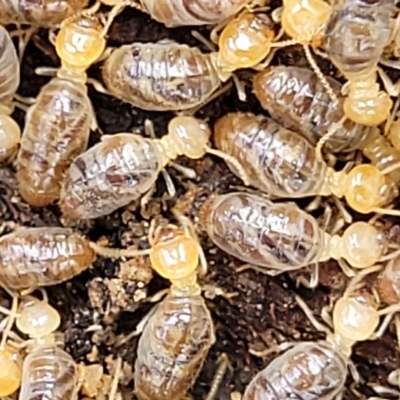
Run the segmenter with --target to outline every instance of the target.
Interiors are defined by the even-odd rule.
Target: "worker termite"
[[[56,38],[56,50],[63,64],[57,72],[57,76],[42,88],[35,103],[28,111],[20,149],[17,160],[17,176],[20,186],[20,192],[25,201],[34,206],[45,206],[58,199],[64,174],[69,165],[76,156],[86,149],[91,126],[95,130],[95,117],[93,108],[87,93],[85,70],[100,57],[105,47],[106,41],[101,36],[102,27],[96,18],[87,16],[80,16],[66,20]]]
[[[210,129],[206,123],[195,118],[182,116],[173,118],[168,125],[168,133],[160,139],[146,139],[141,136],[128,133],[124,133],[103,137],[101,142],[76,158],[69,169],[63,183],[60,198],[60,209],[69,218],[90,219],[109,214],[119,208],[126,205],[150,192],[161,170],[172,160],[182,155],[192,159],[198,159],[209,153],[228,159],[236,165],[236,161],[223,153],[209,147]],[[153,136],[151,122],[146,120],[145,129]],[[240,172],[240,164],[236,167]]]
[[[238,112],[228,114],[218,120],[214,128],[214,135],[216,147],[240,163],[242,167],[241,174],[245,173],[250,184],[272,196],[288,198],[298,198],[317,195],[328,196],[333,194],[339,198],[344,197],[350,207],[361,213],[381,212],[399,214],[394,210],[388,210],[380,208],[391,203],[398,196],[398,190],[396,185],[374,166],[366,164],[357,165],[348,172],[344,170],[336,171],[318,158],[314,147],[301,135],[283,128],[272,120],[264,116]],[[237,174],[234,166],[230,166],[231,170]]]
[[[286,128],[299,132],[308,139],[310,143],[315,144],[338,123],[339,125],[333,136],[329,138],[325,145],[328,152],[348,152],[359,148],[362,143],[369,137],[373,128],[357,124],[349,120],[340,123],[344,116],[343,107],[343,99],[340,95],[341,84],[332,78],[327,77],[331,87],[335,92],[339,100],[338,104],[331,101],[325,87],[314,72],[309,69],[289,66],[278,66],[269,68],[256,74],[253,84],[253,90],[262,107],[270,113],[271,117],[277,121]]]
[[[12,103],[12,99],[16,92],[19,85],[20,66],[16,52],[12,41],[6,29],[0,25],[0,162],[4,162],[12,155],[20,141],[21,135],[20,129],[18,125],[10,116],[13,110]]]
[[[373,337],[378,327],[381,312],[377,310],[377,305],[372,296],[368,293],[360,291],[350,285],[344,294],[335,304],[332,315],[332,322],[329,314],[329,325],[333,327],[333,332],[326,326],[316,320],[311,311],[302,299],[296,298],[298,303],[315,327],[326,334],[326,339],[318,342],[282,343],[277,349],[291,349],[276,358],[265,368],[256,375],[246,389],[243,400],[254,400],[259,399],[270,400],[279,398],[283,400],[295,398],[313,400],[323,399],[332,400],[344,389],[347,373],[347,366],[351,367],[352,374],[358,379],[357,372],[351,362],[350,358],[353,346],[358,342],[367,340]],[[256,352],[250,350],[251,353],[260,357],[272,351]]]
[[[325,261],[331,258],[339,260],[344,259],[354,268],[363,269],[372,266],[379,260],[385,260],[383,256],[388,248],[388,243],[384,235],[373,226],[365,222],[357,222],[350,225],[341,236],[328,234],[319,227],[316,219],[292,203],[273,203],[268,199],[250,194],[237,192],[211,197],[203,206],[199,215],[201,225],[215,245],[227,253],[251,265],[259,266],[262,272],[272,274],[299,269],[313,263]],[[341,266],[347,271],[346,266],[342,262]]]
[[[108,248],[89,241],[82,236],[67,228],[53,227],[45,227],[41,228],[19,228],[14,232],[0,237],[0,285],[10,290],[22,291],[27,294],[40,287],[54,285],[72,278],[90,267],[95,260],[96,254],[111,257],[130,256],[130,250]]]
[[[76,399],[80,386],[86,377],[84,369],[80,369],[72,357],[61,348],[63,344],[62,335],[57,330],[60,325],[60,314],[44,300],[40,300],[31,296],[24,296],[21,301],[18,308],[9,312],[3,310],[8,316],[9,321],[14,322],[18,330],[30,338],[25,341],[17,337],[18,341],[13,345],[20,348],[26,348],[27,355],[19,372],[21,380],[21,387],[18,400],[32,400],[38,398],[42,398],[72,400]],[[12,364],[2,365],[11,380],[15,379],[12,375]],[[6,337],[11,333],[5,331],[2,337]],[[15,296],[13,305],[18,303]],[[93,365],[98,368],[102,369],[101,365]],[[7,328],[11,328],[11,323]]]
[[[18,24],[26,24],[44,27],[52,27],[58,25],[66,19],[82,10],[87,4],[89,0],[44,0],[40,1],[32,0],[0,0],[0,23],[6,25],[11,23]]]
[[[232,17],[245,7],[255,6],[259,5],[261,6],[265,4],[265,0],[174,0],[100,0],[104,4],[113,7],[109,15],[107,26],[111,25],[112,21],[119,12],[127,6],[133,7],[149,14],[155,20],[162,23],[167,27],[213,25],[223,22]]]
[[[330,59],[348,81],[344,88],[347,96],[343,104],[343,109],[346,116],[353,121],[361,124],[377,126],[388,118],[393,104],[388,93],[380,90],[377,81],[377,65],[385,47],[391,37],[390,19],[395,7],[395,2],[391,0],[358,1],[350,0],[341,0],[333,9],[327,26],[324,47]]]
[[[199,265],[201,273],[206,273],[207,265],[203,252],[189,225],[183,229],[171,224],[165,226],[152,227],[149,233],[149,240],[151,247],[147,252],[150,257],[152,268],[164,278],[169,280],[171,284],[168,294],[156,308],[147,321],[138,345],[138,351],[135,366],[135,394],[139,400],[160,400],[169,399],[178,400],[184,398],[200,371],[209,350],[215,341],[215,336],[213,322],[209,311],[201,294],[201,289],[197,281],[197,276]]]

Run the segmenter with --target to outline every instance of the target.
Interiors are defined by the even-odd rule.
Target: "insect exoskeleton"
[[[156,230],[153,237],[149,240],[151,245],[150,256],[152,268],[163,277],[171,281],[170,291],[166,298],[157,306],[156,311],[152,314],[145,327],[138,346],[138,353],[135,365],[135,394],[141,400],[182,399],[193,384],[200,371],[209,350],[215,341],[214,327],[210,313],[201,295],[201,289],[197,282],[197,276],[200,260],[204,266],[204,256],[196,239],[187,232],[174,225],[169,225]]]
[[[19,126],[10,116],[13,110],[12,99],[18,89],[20,78],[20,67],[18,59],[11,37],[4,27],[0,25],[0,162],[6,161],[15,151],[20,141],[21,133]]]
[[[61,23],[66,19],[82,10],[87,4],[89,0],[44,0],[40,1],[34,0],[0,0],[0,23],[5,25],[11,23],[35,25],[43,27],[52,27]]]
[[[167,40],[154,43],[136,43],[122,46],[112,52],[105,62],[102,71],[102,76],[108,91],[114,96],[139,108],[152,111],[162,111],[191,109],[205,102],[220,86],[221,80],[226,81],[231,75],[222,76],[214,66],[211,55],[203,53],[197,48],[177,43]]]
[[[0,363],[2,367],[0,370],[0,397],[6,397],[11,395],[18,390],[21,384],[22,376],[22,358],[18,349],[15,348],[10,345],[0,346]]]
[[[324,261],[333,258],[338,260],[343,258],[354,268],[362,269],[374,265],[385,253],[388,247],[387,241],[384,235],[373,226],[365,222],[357,222],[350,225],[341,236],[337,235],[332,236],[320,229],[316,219],[293,203],[274,203],[263,197],[245,193],[235,192],[230,194],[212,196],[203,206],[199,215],[201,223],[211,240],[220,248],[229,254],[247,263],[259,266],[265,273],[295,270],[317,262]]]
[[[331,15],[327,26],[325,42],[325,49],[330,59],[333,63],[348,80],[345,90],[347,96],[343,105],[344,112],[348,118],[360,124],[377,126],[388,118],[393,104],[388,93],[381,91],[377,82],[377,68],[378,62],[391,35],[390,19],[395,7],[395,2],[391,0],[358,1],[350,0],[343,0],[336,4]]]
[[[335,152],[352,151],[361,147],[371,136],[372,128],[354,123],[348,119],[341,123],[344,114],[343,109],[343,98],[340,94],[341,84],[333,78],[327,77],[329,83],[339,99],[339,103],[332,102],[325,87],[314,72],[309,69],[290,66],[278,66],[269,68],[256,74],[253,83],[253,90],[262,107],[270,113],[271,117],[285,127],[300,133],[314,145],[337,124],[339,125],[333,136],[326,142],[325,147],[328,152]]]
[[[63,183],[60,199],[60,208],[65,215],[71,218],[89,219],[107,215],[141,197],[151,190],[161,170],[172,160],[182,155],[192,159],[198,159],[202,157],[208,152],[222,157],[227,157],[222,153],[209,147],[210,129],[204,121],[191,117],[173,117],[168,126],[168,133],[160,139],[151,139],[128,133],[123,133],[110,136],[104,136],[101,142],[76,158],[69,169]]]
[[[87,93],[85,70],[100,57],[105,47],[106,41],[101,35],[102,27],[97,19],[93,17],[81,16],[67,20],[57,35],[56,44],[56,51],[61,59],[62,65],[58,71],[57,76],[41,89],[35,104],[27,112],[26,121],[17,162],[17,176],[20,186],[20,192],[25,201],[34,206],[45,206],[58,199],[62,181],[66,170],[74,158],[86,149],[90,132],[90,126],[94,127],[95,118],[93,108]]]

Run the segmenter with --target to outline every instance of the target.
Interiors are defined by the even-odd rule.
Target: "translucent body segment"
[[[290,400],[294,399],[303,400],[332,400],[343,389],[347,374],[347,364],[346,359],[327,342],[303,342],[296,345],[291,349],[276,358],[265,368],[256,375],[247,388],[242,400]]]
[[[204,54],[197,48],[168,41],[163,41],[156,43],[138,43],[122,46],[113,52],[106,61],[102,70],[103,79],[107,88],[112,95],[139,108],[154,111],[184,110],[192,108],[202,103],[216,90],[220,87],[220,80],[216,71],[212,65],[210,55]]]
[[[164,24],[168,27],[204,25],[217,24],[234,15],[242,9],[246,4],[250,2],[249,0],[141,0],[141,4],[145,8],[152,18]]]
[[[3,24],[18,23],[36,25],[44,27],[49,27],[60,24],[62,21],[83,9],[87,5],[88,0],[11,0],[0,0],[0,23]]]
[[[25,359],[23,369],[22,383],[19,396],[19,400],[35,400],[39,399],[64,400],[75,400],[77,397],[77,388],[78,376],[76,363],[70,355],[63,350],[55,346],[37,346]]]
[[[86,149],[90,132],[90,125],[92,121],[92,108],[86,86],[82,84],[57,78],[53,78],[47,85],[43,87],[33,107],[27,112],[26,123],[21,142],[21,147],[17,161],[17,177],[20,184],[20,192],[25,201],[34,206],[45,206],[58,199],[63,178],[66,171],[73,159]]]
[[[0,113],[0,162],[6,161],[15,151],[20,141],[21,137],[21,132],[19,126],[10,116]]]
[[[396,164],[400,162],[400,150],[392,146],[388,139],[381,134],[378,129],[372,131],[369,139],[362,148],[363,155],[369,159],[373,165],[375,165],[378,170],[383,170]],[[396,168],[396,169],[388,173],[387,176],[394,182],[398,185],[400,185],[400,169]]]
[[[20,67],[18,57],[14,45],[10,36],[6,29],[0,25],[0,103],[6,102],[10,101],[18,89],[20,78]],[[0,11],[1,9],[1,0],[0,1]]]
[[[145,139],[140,136],[126,133],[103,137],[103,141],[94,146],[84,153],[77,157],[70,167],[64,180],[60,198],[60,207],[63,213],[72,218],[90,219],[106,215],[125,205],[137,199],[150,190],[157,178],[159,173],[165,164],[157,146],[151,139]]]
[[[18,351],[9,346],[6,346],[2,349],[0,349],[0,396],[5,397],[10,395],[14,393],[20,387],[22,376],[22,359]]]
[[[249,113],[230,113],[218,120],[214,128],[214,135],[216,147],[237,159],[244,168],[253,186],[271,195],[279,197],[302,197],[320,194],[326,177],[327,165],[316,157],[315,148],[301,135],[283,128],[272,120],[266,117]],[[235,173],[235,169],[230,164],[230,169]]]
[[[89,268],[95,259],[95,255],[88,242],[82,237],[65,228],[45,227],[47,228],[23,228],[0,238],[0,281],[2,285],[11,290],[33,290],[38,287],[54,285],[67,280]]]
[[[200,295],[195,295],[188,297],[177,297],[169,295],[158,305],[155,313],[148,322],[139,341],[137,357],[135,365],[135,394],[139,400],[180,400],[187,392],[195,380],[207,355],[208,351],[215,340],[212,319],[204,301]]]
[[[219,196],[211,201],[204,216],[204,220],[207,232],[211,240],[224,251],[245,262],[279,270],[294,270],[320,260],[324,246],[324,233],[318,226],[317,222],[312,216],[301,210],[293,203],[280,203],[275,204],[268,200],[258,196],[238,192]]]
[[[259,73],[254,77],[253,88],[256,96],[264,109],[268,111],[272,118],[288,129],[292,129],[306,137],[312,144],[316,144],[321,137],[328,132],[330,128],[344,117],[343,106],[343,99],[340,95],[340,83],[332,78],[327,77],[328,81],[339,97],[341,105],[334,105],[318,77],[310,70],[305,68],[278,66]],[[354,122],[347,120],[326,143],[326,149],[331,152],[352,151],[358,148],[367,140],[372,128],[354,123]]]
[[[375,68],[391,35],[390,20],[391,16],[395,9],[395,2],[392,0],[339,0],[334,6],[327,25],[325,40],[325,48],[329,58],[333,63],[344,75],[348,79],[359,79],[363,75],[369,75]]]
[[[249,12],[241,14],[227,25],[220,34],[218,42],[218,65],[225,71],[233,71],[237,69],[253,67],[265,59],[268,55],[271,49],[270,44],[275,37],[274,24],[268,15],[264,13],[254,13]]]

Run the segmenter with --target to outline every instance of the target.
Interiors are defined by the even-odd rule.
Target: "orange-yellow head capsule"
[[[81,16],[78,18],[67,20],[62,26],[56,38],[56,51],[62,62],[63,68],[70,69],[85,70],[100,57],[103,53],[106,45],[106,41],[102,35],[103,28],[97,18]]]
[[[15,392],[19,388],[21,384],[22,374],[22,359],[18,351],[9,346],[6,346],[0,350],[0,397],[4,397],[9,396]]]

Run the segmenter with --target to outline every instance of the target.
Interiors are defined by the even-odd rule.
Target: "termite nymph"
[[[357,222],[350,225],[341,236],[328,234],[320,228],[316,219],[293,203],[273,203],[266,198],[246,193],[235,192],[229,194],[213,196],[204,204],[199,215],[201,224],[214,244],[227,253],[251,265],[261,266],[260,270],[265,273],[284,272],[298,269],[314,263],[325,261],[331,258],[339,260],[344,259],[353,267],[357,269],[363,269],[371,266],[380,260],[387,251],[388,245],[386,237],[373,226],[365,222]]]
[[[5,25],[10,23],[19,24],[26,24],[41,27],[53,27],[61,23],[68,18],[82,10],[87,4],[89,0],[44,0],[40,1],[32,0],[0,0],[0,23]]]
[[[374,211],[393,213],[397,212],[381,208],[391,203],[398,196],[398,190],[396,185],[374,166],[366,164],[357,165],[348,172],[343,171],[336,171],[318,158],[314,147],[301,135],[283,128],[272,120],[264,116],[238,112],[225,115],[216,122],[214,129],[214,135],[216,147],[240,163],[242,170],[247,176],[247,182],[270,195],[278,197],[297,198],[317,195],[328,196],[333,194],[339,198],[344,197],[351,208],[361,213],[370,213]],[[235,167],[230,165],[230,169],[237,174]]]
[[[221,23],[233,16],[245,7],[257,6],[261,6],[265,4],[265,0],[168,0],[100,0],[104,4],[113,7],[109,14],[106,26],[109,27],[115,17],[121,10],[127,6],[133,7],[147,13],[155,20],[162,23],[167,27],[212,25]]]
[[[96,259],[96,254],[111,257],[130,256],[129,250],[115,249],[101,246],[86,239],[82,236],[67,228],[53,227],[45,227],[43,228],[19,228],[15,231],[0,238],[0,284],[9,290],[18,291],[28,293],[40,287],[55,285],[68,280],[88,269]]]
[[[311,311],[302,299],[295,297],[298,303],[317,330],[323,331],[327,335],[325,340],[314,342],[301,342],[297,344],[289,344],[283,343],[276,348],[279,349],[292,348],[276,358],[265,368],[256,375],[246,389],[243,400],[254,400],[259,399],[270,400],[278,398],[284,400],[292,399],[293,395],[301,399],[317,400],[321,399],[332,400],[338,396],[344,388],[347,374],[347,367],[351,362],[350,358],[353,346],[358,342],[370,339],[378,328],[380,315],[376,303],[371,295],[358,290],[350,285],[343,296],[336,301],[333,309],[332,318],[328,315],[330,326],[333,326],[333,331],[315,319]],[[250,352],[262,358],[264,352]]]
[[[95,117],[93,108],[87,93],[86,81],[87,77],[85,70],[101,56],[105,47],[106,41],[101,35],[102,26],[96,18],[83,15],[66,20],[62,26],[56,38],[56,50],[61,60],[62,66],[57,72],[57,76],[41,89],[35,103],[27,112],[26,121],[17,162],[17,176],[20,186],[20,192],[25,201],[34,206],[45,206],[58,199],[64,174],[69,165],[76,156],[86,149],[91,127],[95,130]]]
[[[326,29],[325,42],[325,48],[329,58],[346,78],[348,82],[344,89],[347,94],[343,107],[345,115],[353,121],[361,124],[377,126],[388,118],[393,104],[388,93],[380,90],[377,81],[377,64],[391,35],[390,18],[395,8],[393,0],[378,0],[372,1],[356,0],[341,0],[333,9]]]
[[[20,141],[21,133],[19,126],[10,115],[13,111],[12,100],[19,86],[20,74],[20,67],[17,54],[10,36],[6,29],[0,25],[0,162],[7,161],[15,151]]]
[[[173,118],[168,125],[168,133],[160,139],[147,138],[129,133],[123,133],[110,136],[103,136],[102,141],[75,159],[68,171],[63,183],[60,198],[60,207],[62,212],[70,218],[89,219],[106,215],[140,198],[151,191],[159,174],[171,160],[183,155],[191,159],[199,159],[207,153],[230,159],[227,155],[209,147],[210,129],[206,123],[193,117],[182,116]],[[147,121],[145,127],[149,134],[153,137],[151,121]],[[231,160],[234,165],[236,160]],[[236,167],[240,170],[240,164]]]
[[[185,230],[170,224],[166,226],[160,226],[149,232],[151,248],[146,251],[150,257],[152,268],[163,277],[172,283],[168,294],[161,302],[146,323],[138,345],[138,351],[135,366],[135,394],[139,400],[162,400],[166,399],[177,400],[183,399],[196,379],[200,371],[209,350],[215,341],[214,327],[210,313],[201,295],[201,289],[197,281],[197,275],[200,263],[202,273],[206,272],[207,267],[205,257],[197,240],[186,225]]]

